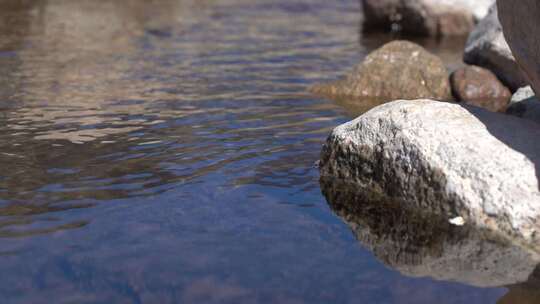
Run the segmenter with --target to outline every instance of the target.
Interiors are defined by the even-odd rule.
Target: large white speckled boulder
[[[497,5],[499,9],[499,16],[502,24],[505,37],[526,78],[529,82],[536,94],[540,94],[540,1],[536,0],[498,0]]]
[[[364,15],[364,31],[383,30],[394,30],[398,29],[409,34],[415,34],[425,36],[444,36],[467,35],[472,29],[477,21],[485,17],[489,8],[495,0],[380,0],[362,0]]]
[[[480,22],[470,34],[467,41],[464,54],[464,61],[469,64],[476,65],[486,68],[496,74],[502,82],[514,91],[521,87],[526,86],[527,82],[520,69],[504,36],[501,24],[499,20],[498,13],[495,5],[491,7],[488,15]]]
[[[338,127],[331,133],[322,152],[320,172],[322,177],[345,180],[359,189],[387,197],[391,201],[399,202],[407,207],[420,209],[449,218],[462,217],[467,224],[497,233],[507,238],[540,250],[540,195],[538,178],[540,161],[540,141],[530,139],[540,138],[540,129],[538,125],[529,121],[468,106],[429,100],[391,102],[375,108],[356,119]]]

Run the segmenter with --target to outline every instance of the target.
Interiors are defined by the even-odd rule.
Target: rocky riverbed
[[[494,233],[509,242],[540,252],[540,202],[539,179],[540,146],[535,139],[540,136],[540,110],[534,92],[540,90],[539,56],[537,42],[540,37],[532,28],[540,22],[540,4],[534,1],[500,1],[496,4],[490,1],[363,1],[365,8],[364,31],[375,30],[401,31],[407,34],[437,37],[452,35],[469,35],[463,54],[463,66],[453,70],[442,69],[437,57],[419,46],[406,41],[391,42],[371,54],[343,80],[314,87],[313,92],[332,98],[344,96],[360,104],[367,98],[378,98],[378,106],[350,122],[336,128],[329,137],[321,155],[321,178],[340,180],[370,194],[363,198],[367,202],[375,198],[394,202],[403,208],[411,208],[456,222]],[[470,20],[471,28],[458,26],[468,23],[455,17],[458,12]]]

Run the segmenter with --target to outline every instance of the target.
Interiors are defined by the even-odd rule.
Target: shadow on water
[[[345,182],[321,178],[321,189],[331,209],[347,223],[359,242],[385,264],[406,276],[415,277],[429,277],[437,280],[457,282],[483,288],[490,287],[507,287],[509,291],[498,303],[540,303],[540,255],[536,252],[506,241],[485,231],[481,231],[465,226],[460,227],[449,224],[448,219],[409,210],[370,193],[361,192]]]

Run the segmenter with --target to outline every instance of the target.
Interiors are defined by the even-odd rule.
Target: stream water
[[[428,275],[414,277],[386,266],[332,209],[321,192],[315,161],[330,129],[364,111],[363,107],[319,99],[305,92],[313,83],[337,79],[390,37],[361,37],[359,1],[291,0],[131,0],[125,1],[95,0],[1,0],[0,5],[0,235],[0,303],[464,303],[520,303],[526,287],[509,296],[513,288],[455,282]],[[443,57],[450,68],[459,63],[461,42],[425,42],[426,46]]]

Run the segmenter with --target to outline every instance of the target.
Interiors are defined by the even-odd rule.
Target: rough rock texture
[[[503,85],[493,73],[486,69],[475,66],[466,66],[454,71],[451,75],[450,80],[455,98],[460,101],[487,109],[494,112],[504,112],[507,108],[512,95],[509,89]]]
[[[510,104],[506,112],[508,114],[529,120],[540,123],[540,101],[536,96],[531,86],[521,88],[512,96]]]
[[[540,226],[540,196],[537,167],[540,163],[540,142],[532,139],[540,137],[538,125],[529,121],[468,106],[427,100],[393,102],[378,107],[350,122],[336,128],[329,137],[321,155],[320,173],[322,177],[346,180],[362,190],[377,193],[411,208],[421,209],[450,218],[463,217],[466,223],[479,228],[486,229],[540,250],[539,232]]]
[[[488,69],[495,73],[501,81],[513,91],[521,87],[528,85],[505,39],[498,16],[497,8],[493,5],[487,17],[482,20],[471,33],[466,44],[464,55],[464,61],[469,64],[483,67]]]
[[[407,41],[393,41],[376,50],[366,57],[364,61],[345,79],[334,83],[314,86],[311,91],[317,94],[333,97],[344,97],[362,100],[376,98],[381,103],[397,99],[407,99],[430,98],[442,100],[451,100],[452,98],[447,69],[441,60],[418,45]]]
[[[467,35],[473,28],[475,23],[486,15],[489,7],[494,3],[494,0],[384,0],[362,0],[364,15],[364,31],[383,30],[400,30],[405,33],[426,36],[442,36]]]
[[[527,79],[536,93],[540,95],[540,1],[536,0],[498,0],[497,4],[500,13],[499,17],[503,27],[504,34],[512,52],[517,60]]]
[[[366,198],[366,192],[344,182],[330,178],[321,180],[321,188],[330,206],[350,227],[364,248],[370,249],[379,260],[405,275],[415,277],[429,277],[439,280],[455,281],[480,287],[500,287],[528,282],[540,262],[540,255],[535,251],[502,239],[496,235],[468,226],[453,226],[446,218],[411,208],[405,208],[396,202]]]

